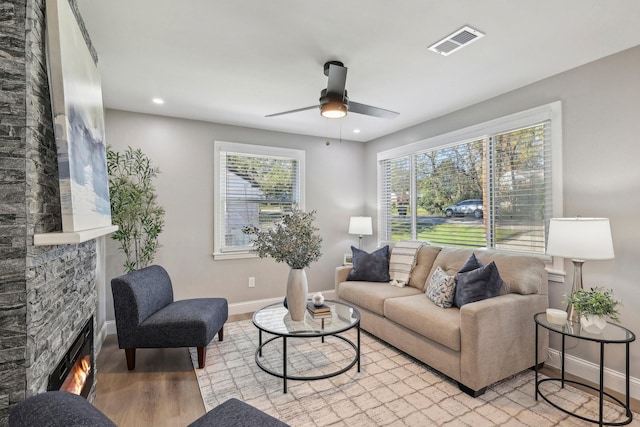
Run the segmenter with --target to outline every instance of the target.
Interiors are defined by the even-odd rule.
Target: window
[[[216,205],[214,211],[214,259],[224,259],[246,257],[251,247],[250,238],[241,231],[243,227],[251,224],[263,228],[269,227],[280,220],[284,214],[289,213],[293,205],[297,205],[304,209],[304,151],[263,146],[216,141],[214,145],[215,149],[215,174],[217,181],[214,186]]]
[[[548,223],[551,216],[561,216],[562,197],[561,190],[561,147],[560,102],[541,107],[378,154],[380,227],[380,240],[395,240],[414,239],[425,240],[437,245],[474,248],[485,247],[510,251],[544,254]]]

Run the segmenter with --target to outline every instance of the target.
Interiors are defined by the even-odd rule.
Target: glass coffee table
[[[307,310],[303,321],[295,321],[291,320],[288,310],[280,303],[271,304],[255,312],[253,316],[253,324],[259,329],[259,341],[255,356],[256,364],[264,371],[283,380],[284,393],[287,393],[287,380],[315,380],[324,379],[339,375],[347,371],[357,364],[357,371],[360,372],[360,314],[357,308],[341,302],[326,300],[325,304],[331,308],[331,316],[324,318],[314,318]],[[322,349],[325,342],[325,338],[330,336],[346,342],[354,352],[353,359],[344,367],[331,372],[318,375],[287,375],[287,338],[320,338],[323,345],[317,348]],[[272,346],[264,347],[278,338],[282,340],[282,370],[279,372],[263,363],[262,357],[263,349],[267,351]],[[338,335],[355,327],[357,331],[357,337],[356,344],[346,336]],[[274,336],[263,342],[263,332]]]

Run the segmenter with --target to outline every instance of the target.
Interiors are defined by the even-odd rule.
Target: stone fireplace
[[[28,396],[47,390],[49,376],[91,318],[92,331],[96,331],[97,291],[97,243],[95,239],[76,244],[48,246],[34,246],[34,234],[62,231],[56,150],[44,48],[44,29],[45,11],[44,0],[17,0],[9,2],[0,0],[0,141],[0,425],[6,425],[10,408]],[[74,0],[69,0],[73,10],[78,11]]]

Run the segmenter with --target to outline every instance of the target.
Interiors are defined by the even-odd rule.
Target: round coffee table
[[[270,374],[283,379],[284,393],[287,393],[287,379],[300,380],[316,380],[328,378],[344,373],[357,364],[357,371],[360,372],[360,314],[357,308],[341,302],[326,300],[325,304],[331,308],[331,317],[319,318],[314,318],[309,311],[305,311],[305,318],[301,321],[293,321],[283,303],[275,303],[267,306],[255,312],[253,316],[253,322],[259,331],[259,341],[255,356],[256,364],[264,371]],[[347,366],[327,374],[308,376],[293,376],[287,374],[287,338],[320,338],[323,344],[326,336],[333,336],[349,344],[354,350],[354,357]],[[268,344],[276,339],[282,339],[282,372],[278,372],[264,365],[261,360],[263,348]],[[340,334],[355,327],[357,331],[357,344]],[[263,342],[262,335],[263,331],[274,336]]]

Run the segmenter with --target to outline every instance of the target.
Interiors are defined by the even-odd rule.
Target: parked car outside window
[[[469,199],[460,202],[454,205],[447,206],[444,210],[446,216],[449,217],[457,216],[472,215],[476,218],[483,218],[483,201],[480,199]]]

